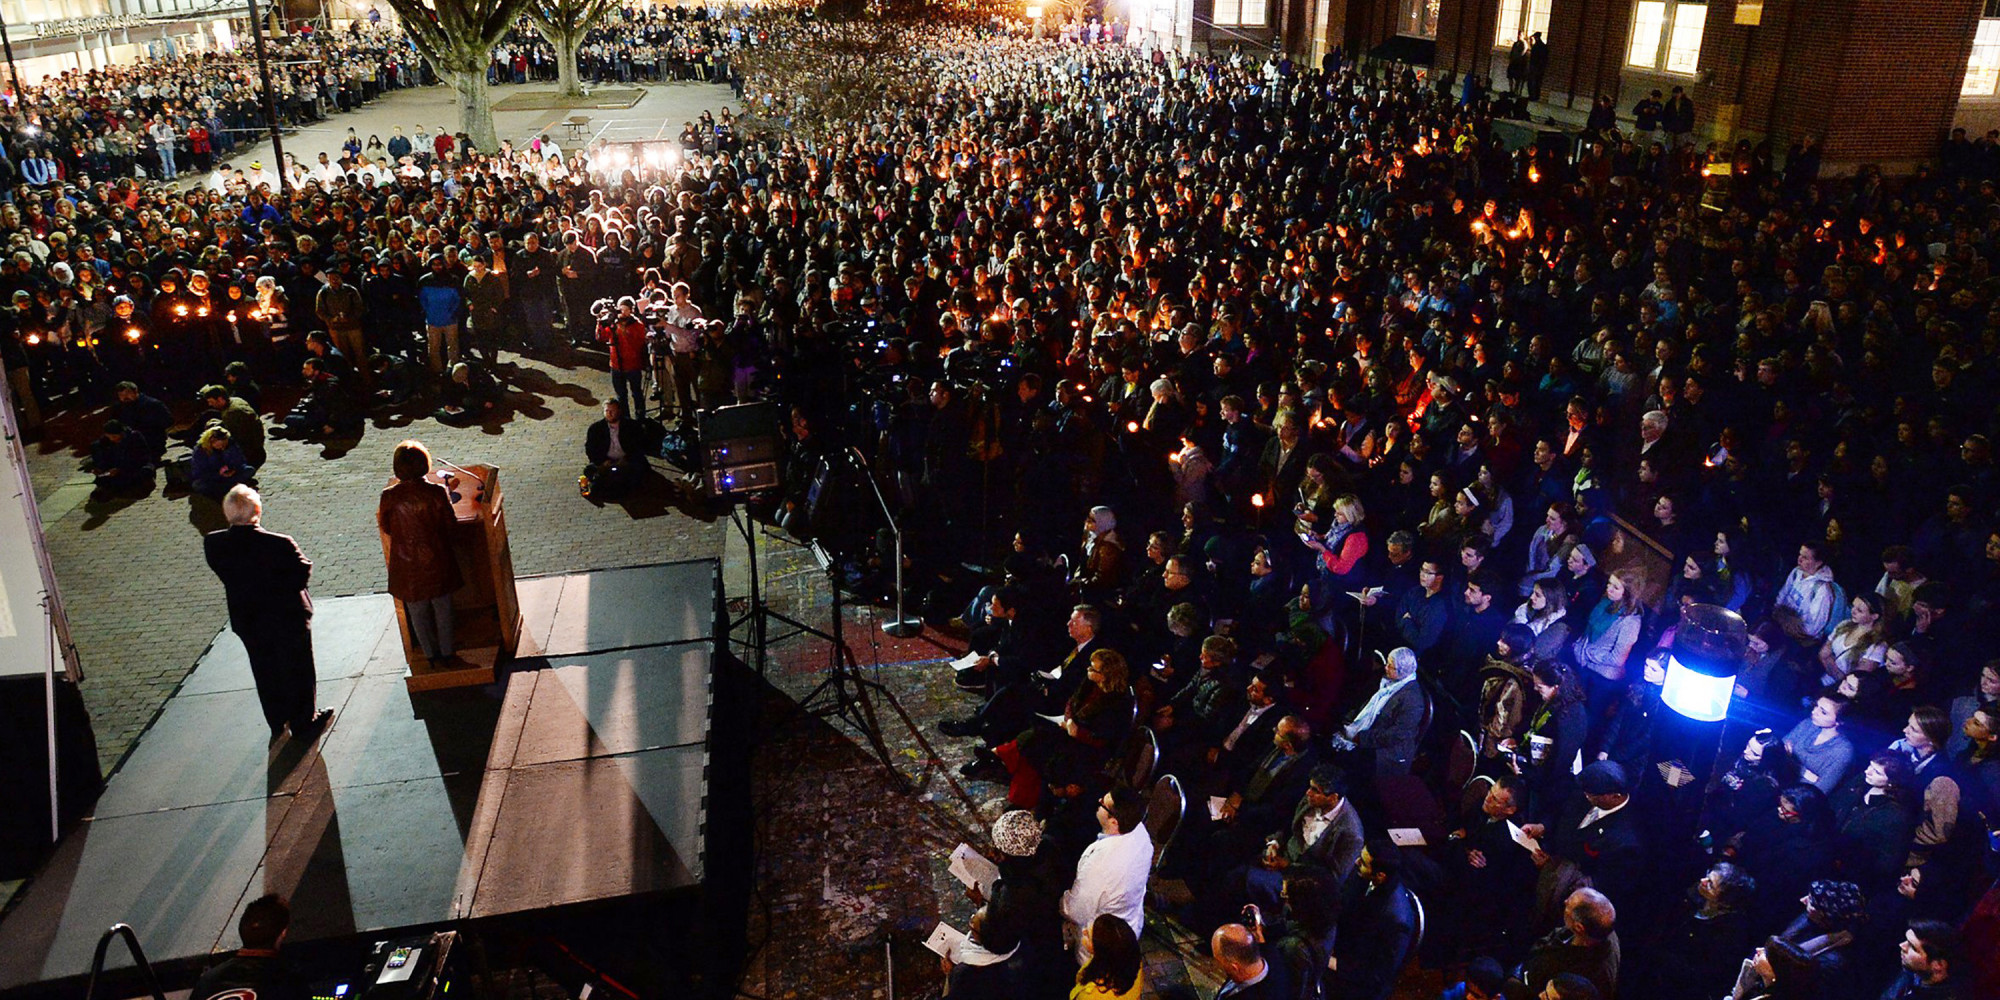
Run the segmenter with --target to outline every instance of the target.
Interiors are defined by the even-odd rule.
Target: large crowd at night
[[[1560,143],[1508,144],[1484,93],[1395,64],[1163,52],[1142,34],[932,23],[884,30],[774,13],[715,16],[636,11],[590,40],[585,71],[600,79],[730,81],[743,109],[691,123],[666,156],[517,136],[494,154],[447,133],[361,137],[317,167],[230,156],[264,121],[243,62],[185,57],[167,73],[108,71],[42,87],[7,121],[0,352],[41,411],[103,414],[92,465],[102,491],[144,490],[181,461],[193,492],[218,497],[264,465],[264,432],[340,440],[391,406],[473,423],[507,404],[508,358],[582,352],[609,371],[606,428],[585,460],[602,493],[656,488],[657,426],[718,405],[772,399],[784,412],[782,482],[759,513],[842,554],[857,590],[886,587],[892,557],[864,518],[817,519],[816,488],[858,448],[904,528],[904,599],[970,650],[954,667],[964,712],[939,724],[986,795],[1007,799],[988,846],[1002,873],[946,961],[952,997],[1138,996],[1143,925],[1164,915],[1207,937],[1228,996],[1384,1000],[1412,961],[1443,971],[1453,998],[1967,998],[2000,995],[2000,623],[1999,311],[1987,251],[2000,252],[2000,148],[1955,137],[1915,176],[1821,176],[1818,147],[1714,146],[1604,118]],[[386,25],[303,38],[279,83],[287,120],[331,116],[430,77]],[[1733,611],[1747,630],[1726,723],[1695,723],[1662,700],[1670,651],[1690,606]],[[523,33],[495,52],[495,82],[549,78],[549,53]],[[1164,831],[1168,774],[1186,808]]]

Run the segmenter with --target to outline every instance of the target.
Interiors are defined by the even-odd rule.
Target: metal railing
[[[127,924],[121,922],[113,925],[101,936],[96,946],[84,1000],[95,1000],[96,991],[106,958],[109,946],[114,937],[122,937],[135,963],[144,976],[147,992],[154,1000],[166,1000],[157,976],[145,955],[133,929]]]

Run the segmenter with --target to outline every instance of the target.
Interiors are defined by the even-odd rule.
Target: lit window
[[[1267,0],[1215,0],[1211,22],[1216,25],[1258,28],[1265,27],[1267,23]]]
[[[1665,67],[1669,73],[1693,74],[1696,70],[1702,40],[1707,8],[1705,4],[1676,4]]]
[[[1680,74],[1691,75],[1696,73],[1707,11],[1706,3],[1687,0],[1641,0],[1635,7],[1627,60],[1628,66]]]
[[[1978,25],[1961,94],[1968,96],[1992,96],[2000,89],[2000,19],[1982,19]]]
[[[1547,34],[1552,0],[1500,0],[1495,45],[1500,48],[1509,48],[1515,40],[1539,32]]]

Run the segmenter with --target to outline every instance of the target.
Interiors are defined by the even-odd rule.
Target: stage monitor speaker
[[[779,435],[779,407],[774,402],[764,401],[717,408],[702,412],[699,421],[704,473],[713,494],[719,497],[746,496],[778,487],[777,461],[782,447]]]

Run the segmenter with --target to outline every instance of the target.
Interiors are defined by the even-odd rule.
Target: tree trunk
[[[490,92],[485,65],[481,64],[476,69],[455,71],[450,76],[458,98],[461,130],[479,151],[490,154],[498,151],[499,145],[493,120]]]
[[[554,43],[558,72],[558,95],[565,97],[582,97],[583,91],[578,71],[577,52],[581,39],[566,37]]]

